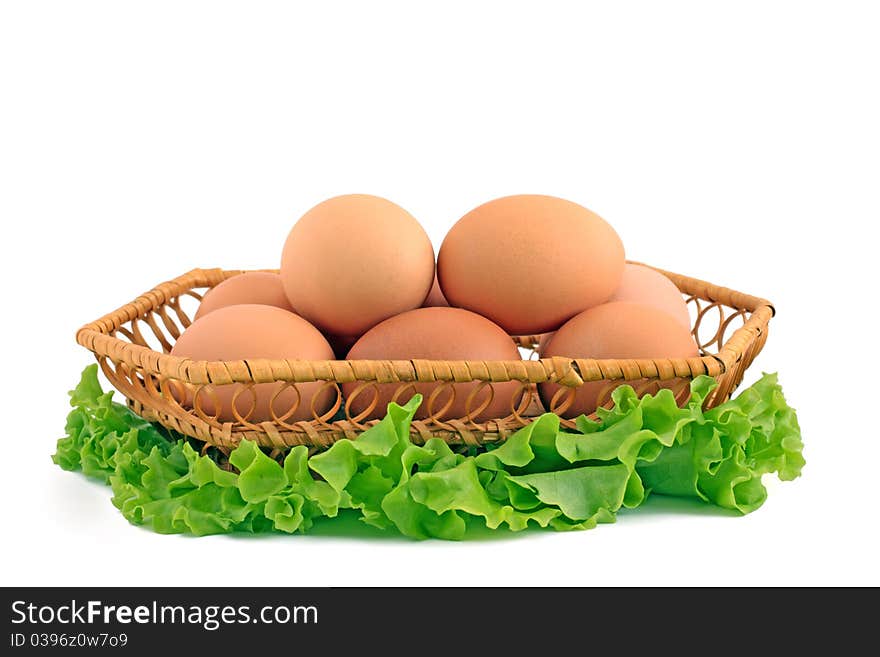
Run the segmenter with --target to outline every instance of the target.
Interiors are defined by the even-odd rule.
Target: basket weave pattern
[[[587,381],[608,380],[602,399],[608,401],[611,389],[625,381],[635,383],[638,393],[655,392],[662,380],[680,399],[687,395],[688,380],[703,373],[717,378],[719,385],[705,403],[710,407],[727,400],[766,341],[768,324],[775,310],[767,300],[659,269],[677,285],[686,298],[693,318],[693,331],[702,356],[684,359],[595,359],[541,358],[536,351],[539,336],[520,336],[513,339],[531,353],[531,358],[517,361],[453,361],[405,360],[317,361],[253,359],[233,361],[198,361],[169,355],[173,343],[192,321],[188,304],[194,307],[207,289],[242,271],[195,269],[153,289],[120,308],[79,329],[76,342],[93,352],[106,378],[127,398],[130,408],[145,418],[223,449],[233,448],[244,438],[278,449],[299,445],[322,448],[343,437],[353,438],[377,421],[366,419],[375,408],[376,384],[396,384],[395,398],[402,403],[410,398],[415,382],[441,382],[423,402],[428,417],[412,422],[412,439],[418,443],[437,436],[451,443],[477,444],[501,440],[545,410],[561,412],[570,404],[576,387]],[[234,422],[222,422],[205,410],[218,385],[239,384],[235,397],[244,399],[243,407],[254,401],[253,385],[281,381],[271,404],[272,421],[250,422],[249,412],[235,412]],[[302,383],[318,381],[335,401],[325,413],[311,406],[308,420],[292,421],[300,398],[284,409],[277,402],[282,391]],[[520,381],[510,399],[508,416],[475,422],[495,394],[492,383]],[[446,417],[455,393],[454,382],[482,382],[467,397],[464,417]],[[543,408],[537,393],[537,384],[550,381],[566,386]],[[372,400],[361,413],[351,414],[353,398]],[[353,393],[343,399],[340,383],[360,382]],[[575,426],[572,420],[561,420],[565,427]]]

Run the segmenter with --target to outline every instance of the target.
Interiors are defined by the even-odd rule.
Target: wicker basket
[[[468,398],[467,417],[444,417],[442,408],[411,424],[414,443],[438,436],[450,443],[478,444],[502,439],[545,410],[563,412],[573,394],[554,395],[550,409],[543,408],[535,387],[550,380],[572,389],[587,381],[608,380],[604,400],[622,380],[639,382],[638,392],[654,391],[662,380],[679,395],[687,395],[687,380],[703,373],[717,378],[719,385],[706,402],[709,407],[727,400],[766,341],[768,323],[775,311],[767,300],[659,269],[678,286],[687,299],[701,356],[687,359],[593,359],[538,358],[539,336],[520,336],[513,339],[532,356],[520,361],[311,361],[254,359],[235,361],[198,361],[169,355],[173,342],[190,323],[191,314],[205,290],[242,271],[194,269],[145,293],[129,303],[78,330],[76,342],[93,352],[105,376],[127,399],[132,410],[147,419],[225,450],[235,446],[244,438],[278,449],[302,444],[320,449],[343,437],[353,438],[377,421],[365,419],[370,409],[352,417],[350,400],[342,397],[340,383],[362,382],[353,395],[375,393],[376,384],[398,383],[396,398],[405,402],[413,392],[413,382],[444,382],[437,388],[440,400],[454,382],[483,381]],[[317,380],[337,395],[331,409],[319,415],[313,407],[310,420],[289,421],[294,409],[272,409],[273,421],[254,423],[236,413],[235,422],[220,422],[198,404],[180,404],[179,399],[202,399],[217,385],[238,383],[244,395],[258,383],[285,382],[284,387]],[[496,382],[520,381],[519,393],[511,397],[510,413],[505,417],[473,422]],[[573,426],[573,420],[563,420],[564,426]]]

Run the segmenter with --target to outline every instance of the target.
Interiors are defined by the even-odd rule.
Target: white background
[[[878,584],[878,415],[875,350],[880,163],[879,14],[871,2],[384,3],[60,2],[5,2],[0,10],[0,261],[3,276],[2,365],[1,583],[126,585],[627,584]],[[455,219],[484,200],[510,193],[552,193],[582,203],[607,218],[622,236],[629,257],[769,298],[778,308],[766,347],[747,377],[777,370],[789,400],[799,411],[808,464],[801,479],[784,485],[767,476],[770,496],[763,508],[746,518],[660,500],[595,530],[577,533],[536,532],[460,543],[295,535],[252,539],[163,536],[129,525],[111,504],[109,489],[55,467],[49,459],[68,412],[66,394],[92,357],[74,342],[75,329],[156,284],[196,266],[277,267],[282,242],[296,217],[325,197],[350,191],[384,195],[421,219],[437,247]]]

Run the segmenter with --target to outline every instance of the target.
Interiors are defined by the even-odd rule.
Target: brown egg
[[[607,300],[618,286],[625,262],[623,245],[614,229],[599,216],[575,203],[555,197],[538,195],[520,195],[500,198],[481,205],[461,218],[448,233],[439,251],[438,272],[440,287],[451,306],[466,308],[491,319],[512,335],[537,334],[554,330],[577,313]]]
[[[271,272],[247,272],[231,277],[220,283],[206,293],[195,314],[195,320],[219,308],[232,305],[247,304],[256,304],[273,306],[281,308],[290,312],[294,312],[287,298],[279,275]]]
[[[676,317],[689,331],[691,327],[691,319],[687,305],[682,294],[672,281],[659,272],[643,265],[627,263],[619,286],[608,302],[621,301],[626,301],[654,307]],[[546,347],[554,333],[550,332],[541,335],[537,348],[539,354],[543,354]]]
[[[395,316],[375,326],[358,340],[348,354],[348,360],[364,359],[499,360],[520,360],[519,353],[513,341],[501,328],[479,315],[462,309],[437,307],[417,309]],[[343,391],[350,404],[351,415],[355,416],[365,411],[375,397],[377,401],[368,418],[384,417],[388,404],[401,386],[406,386],[396,401],[404,404],[416,391],[425,397],[415,417],[422,420],[430,415],[439,419],[460,419],[471,413],[473,419],[480,421],[509,415],[513,404],[519,402],[521,385],[518,381],[490,384],[495,393],[490,402],[489,384],[477,393],[470,407],[467,402],[469,396],[480,388],[480,382],[453,383],[381,384],[366,387],[353,398],[353,394],[363,382],[343,383]],[[430,395],[441,386],[445,386],[431,404]],[[489,405],[480,411],[485,401]]]
[[[449,305],[440,288],[438,280],[435,274],[433,283],[427,297],[421,307],[448,307]]]
[[[196,360],[235,360],[269,358],[315,360],[333,359],[333,353],[328,343],[316,328],[297,315],[273,306],[266,305],[244,304],[220,308],[198,319],[185,330],[171,350],[171,354]],[[276,417],[281,418],[297,403],[297,393],[288,386],[272,401],[273,395],[284,388],[284,383],[256,383],[251,395],[242,383],[213,386],[198,395],[198,404],[208,416],[219,415],[219,421],[237,421],[236,414],[252,423],[273,420],[273,409]],[[335,400],[335,393],[327,389],[321,390],[322,382],[296,384],[301,396],[296,410],[284,420],[290,422],[312,418],[312,405],[319,415],[327,412]]]
[[[545,348],[545,357],[558,356],[573,358],[613,359],[662,358],[689,358],[698,356],[698,349],[688,329],[672,316],[653,307],[625,302],[613,302],[594,307],[572,318],[554,334]],[[637,389],[646,383],[645,379],[633,381],[598,381],[585,383],[577,389],[573,403],[561,414],[567,418],[594,412],[598,404],[608,398],[613,387],[626,383]],[[562,386],[552,383],[538,385],[540,396],[546,408],[552,408],[552,398]],[[659,383],[663,387],[678,387],[682,383],[680,378]]]
[[[310,209],[292,228],[283,249],[280,272],[288,299],[299,314],[323,331],[335,335],[351,336],[360,335],[384,319],[420,306],[427,296],[433,280],[434,262],[433,246],[421,225],[404,209],[385,199],[368,195],[347,195],[331,198]]]
[[[679,321],[690,331],[691,325],[690,313],[681,292],[671,280],[656,270],[642,265],[627,263],[619,286],[609,301],[621,301],[637,303],[654,307],[671,315]]]

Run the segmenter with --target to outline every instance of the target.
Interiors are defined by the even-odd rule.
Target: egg
[[[280,272],[287,298],[299,314],[323,331],[338,336],[361,335],[384,319],[420,306],[428,295],[434,275],[434,254],[431,242],[423,228],[406,210],[383,198],[360,194],[333,197],[311,208],[292,228],[283,247]]]
[[[445,307],[433,307],[413,310],[388,319],[369,330],[354,345],[347,356],[348,360],[367,359],[494,360],[520,360],[517,347],[505,331],[487,319],[467,310]],[[440,392],[431,405],[430,396],[442,383],[411,383],[396,401],[404,404],[416,391],[424,396],[424,400],[416,415],[419,420],[431,415],[439,419],[458,419],[470,414],[477,421],[508,416],[520,401],[522,386],[518,381],[488,384],[478,392],[482,382],[454,383]],[[362,382],[342,384],[353,417],[364,412],[375,397],[377,401],[367,418],[379,418],[385,415],[388,404],[402,383],[375,384],[352,396]],[[473,403],[468,407],[467,398],[475,393]]]
[[[690,331],[691,321],[689,310],[682,294],[675,284],[668,278],[659,272],[643,265],[627,263],[624,269],[620,284],[609,301],[620,301],[638,303],[654,307],[673,316]]]
[[[321,360],[334,358],[331,347],[316,328],[297,315],[277,307],[267,305],[243,304],[220,308],[194,321],[178,338],[171,351],[172,355],[199,360],[288,359]],[[335,393],[318,382],[296,384],[301,399],[294,413],[288,417],[283,418],[298,400],[296,391],[279,383],[260,383],[253,386],[253,394],[248,392],[243,384],[226,384],[214,386],[199,394],[198,403],[205,413],[224,422],[237,420],[235,410],[240,417],[254,423],[273,420],[273,409],[275,416],[289,422],[313,418],[312,405],[319,415],[326,413],[335,401]],[[192,404],[193,399],[186,399],[183,403]],[[282,390],[274,401],[272,396]]]
[[[686,303],[680,291],[672,281],[659,272],[643,265],[627,263],[619,286],[608,302],[626,301],[654,307],[676,317],[689,331],[691,327],[690,314]],[[538,353],[542,355],[554,332],[541,334],[537,347]]]
[[[274,306],[294,313],[294,311],[287,298],[280,276],[276,273],[255,271],[242,273],[231,277],[223,281],[208,291],[204,296],[193,318],[197,319],[219,308],[232,305],[247,304],[256,304]]]
[[[691,358],[699,355],[697,346],[688,329],[677,319],[667,313],[650,306],[626,302],[612,302],[594,307],[579,314],[563,325],[551,338],[545,348],[544,357],[558,356],[572,358],[612,359],[665,358]],[[626,383],[636,388],[646,382],[642,379],[635,381],[603,381],[587,382],[577,388],[573,402],[562,414],[566,418],[594,412],[599,402],[607,399],[606,390],[610,393],[609,388]],[[543,383],[538,386],[540,396],[546,408],[552,408],[551,401],[561,386],[554,383]],[[664,387],[674,387],[682,382],[677,379],[659,383]]]
[[[598,215],[575,203],[555,197],[539,195],[516,195],[489,201],[466,214],[449,231],[440,248],[438,259],[438,276],[441,289],[450,305],[474,311],[492,320],[512,335],[538,334],[554,330],[579,312],[606,301],[619,285],[625,262],[623,244],[614,229]]]

